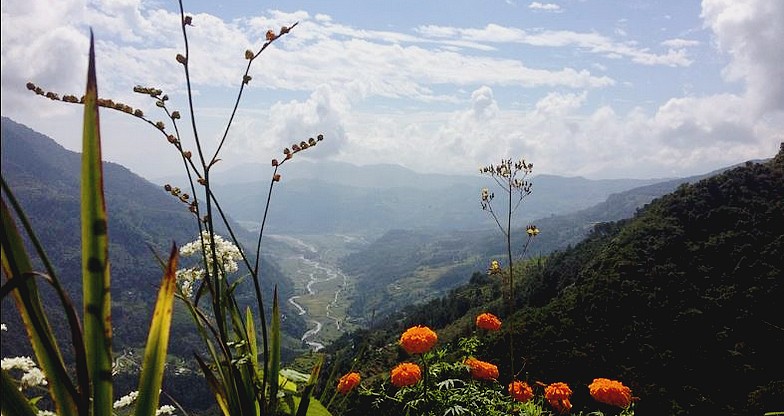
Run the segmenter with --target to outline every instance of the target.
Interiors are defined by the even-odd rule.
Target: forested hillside
[[[131,357],[125,352],[137,353],[146,340],[149,322],[162,272],[154,253],[165,255],[174,242],[181,246],[195,239],[198,232],[195,221],[185,206],[165,192],[162,187],[150,183],[117,164],[104,163],[109,232],[113,306],[114,348],[118,356]],[[23,207],[57,271],[67,291],[77,305],[81,304],[80,179],[80,154],[68,151],[51,139],[7,118],[2,118],[2,175]],[[190,316],[183,307],[175,307],[172,342],[169,350],[173,357],[180,357],[190,362],[194,351],[203,347]],[[27,337],[10,298],[2,299],[2,321],[9,329],[3,333],[3,356],[30,355]],[[182,399],[193,399],[195,407],[211,403],[205,386],[194,372],[167,377],[168,390]],[[267,299],[271,299],[273,283],[278,284],[281,296],[289,296],[293,289],[290,281],[268,259],[263,264],[263,278]],[[294,312],[289,312],[282,329],[290,335],[283,353],[290,357],[294,348],[300,351],[299,335],[305,330],[305,322]],[[50,313],[51,322],[62,334],[66,327],[62,313]],[[45,298],[55,312],[59,304],[54,294],[43,284]],[[251,241],[252,237],[238,227],[234,227],[244,241]],[[240,301],[250,301],[252,287],[248,286],[248,296],[238,295]],[[122,375],[118,378],[127,377],[129,382],[136,383],[138,376]],[[195,382],[198,388],[186,387]],[[284,311],[288,311],[289,305],[283,304]]]
[[[576,385],[588,385],[595,376],[623,380],[639,398],[636,409],[639,414],[693,415],[698,414],[746,415],[779,410],[784,402],[784,362],[780,359],[784,336],[784,318],[779,304],[784,294],[784,180],[784,144],[776,157],[765,163],[750,163],[691,185],[685,185],[648,205],[631,219],[615,223],[600,224],[587,239],[576,246],[527,263],[517,268],[519,287],[512,316],[501,306],[499,281],[477,273],[468,285],[455,290],[447,297],[405,311],[378,324],[376,329],[349,335],[333,346],[336,367],[350,365],[339,358],[342,350],[365,351],[357,365],[365,375],[383,373],[400,358],[396,339],[407,326],[422,324],[438,329],[439,343],[446,344],[471,331],[475,314],[488,310],[501,316],[504,322],[500,335],[489,338],[482,355],[500,366],[508,362],[509,335],[514,339],[514,350],[524,364],[523,373],[528,382],[569,380]],[[369,404],[361,397],[346,406],[356,414],[367,414]],[[577,409],[589,400],[585,389],[576,391],[572,401]],[[501,379],[510,380],[509,368],[502,370]]]

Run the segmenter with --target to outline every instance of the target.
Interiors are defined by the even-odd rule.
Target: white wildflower
[[[201,254],[203,249],[207,256],[202,256],[211,275],[217,275],[220,279],[226,274],[236,272],[239,268],[237,262],[241,257],[241,253],[238,247],[231,242],[216,234],[215,237],[215,249],[217,258],[219,262],[219,266],[217,270],[213,267],[212,242],[208,231],[203,231],[200,238],[185,245],[180,248],[180,255],[184,257]],[[194,288],[197,284],[205,275],[205,269],[198,267],[188,268],[177,270],[177,280],[184,295],[188,297],[192,297]]]
[[[58,416],[57,414],[51,411],[47,410],[38,410],[37,415],[38,416]]]
[[[0,323],[0,330],[5,331],[9,330],[8,329],[5,323]]]
[[[173,415],[176,409],[173,406],[169,405],[162,405],[156,412],[156,416],[167,415]]]
[[[128,394],[115,401],[113,405],[113,409],[119,409],[131,405],[137,398],[140,392],[136,391],[133,391]]]
[[[21,357],[3,358],[0,362],[0,368],[5,371],[18,370],[22,371],[22,376],[20,380],[20,388],[23,388],[39,386],[44,386],[48,384],[44,374],[37,366],[35,362],[29,357],[25,356]]]

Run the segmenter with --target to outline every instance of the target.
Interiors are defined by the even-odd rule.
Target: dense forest
[[[551,382],[565,378],[586,386],[596,376],[623,380],[639,399],[636,410],[640,414],[694,415],[699,414],[749,415],[780,409],[784,399],[784,362],[779,358],[784,340],[784,318],[777,303],[784,297],[784,186],[784,144],[776,157],[764,163],[749,163],[691,185],[685,183],[670,194],[653,201],[629,220],[598,224],[588,238],[573,247],[519,264],[515,274],[520,284],[511,316],[500,303],[500,282],[482,273],[475,273],[469,284],[452,291],[448,296],[393,314],[370,329],[349,334],[329,348],[335,367],[344,371],[351,367],[379,383],[401,354],[395,341],[405,327],[422,324],[438,329],[440,343],[448,344],[471,331],[476,313],[493,310],[506,322],[500,335],[490,338],[484,353],[499,365],[507,360],[510,335],[529,381]],[[367,415],[371,404],[368,396],[356,396],[346,403],[346,414]],[[574,395],[575,407],[587,402],[587,395]],[[500,374],[508,381],[511,374]]]

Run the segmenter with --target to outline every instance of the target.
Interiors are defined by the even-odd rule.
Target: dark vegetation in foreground
[[[784,319],[779,302],[784,298],[784,184],[784,144],[776,158],[764,163],[750,163],[691,185],[682,185],[674,192],[652,202],[629,220],[598,224],[588,238],[572,248],[526,262],[517,269],[519,288],[514,315],[504,316],[498,281],[476,272],[469,284],[452,291],[449,295],[389,316],[370,329],[348,334],[328,348],[332,360],[331,365],[339,375],[353,366],[371,383],[384,379],[395,362],[403,358],[396,341],[403,329],[420,323],[438,330],[442,344],[472,332],[474,315],[488,310],[504,318],[502,333],[491,339],[484,354],[500,365],[508,354],[508,331],[512,332],[528,380],[550,383],[564,379],[587,386],[596,376],[623,380],[640,399],[635,409],[641,414],[691,415],[696,414],[748,415],[780,410],[784,399],[784,361],[780,360],[784,336]],[[345,414],[365,415],[372,411],[368,396],[354,395],[345,402]],[[578,394],[573,398],[576,408],[590,399]],[[501,378],[508,381],[512,375],[501,373]]]

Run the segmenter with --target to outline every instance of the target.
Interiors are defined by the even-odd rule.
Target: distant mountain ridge
[[[484,186],[496,192],[496,183],[490,178],[479,174],[461,175],[421,174],[400,166],[392,165],[378,165],[358,166],[340,162],[293,160],[280,171],[282,178],[281,186],[287,188],[271,206],[271,215],[277,220],[269,227],[276,232],[312,234],[327,233],[357,233],[375,235],[394,229],[465,230],[486,228],[492,222],[479,206],[479,193]],[[602,202],[610,194],[649,184],[658,183],[659,179],[637,179],[591,180],[580,177],[565,177],[550,175],[534,175],[530,178],[534,192],[526,198],[523,215],[527,220],[572,212]],[[259,201],[264,201],[270,167],[259,164],[241,166],[214,174],[215,191],[225,202],[225,206],[234,218],[252,227],[260,218]]]

